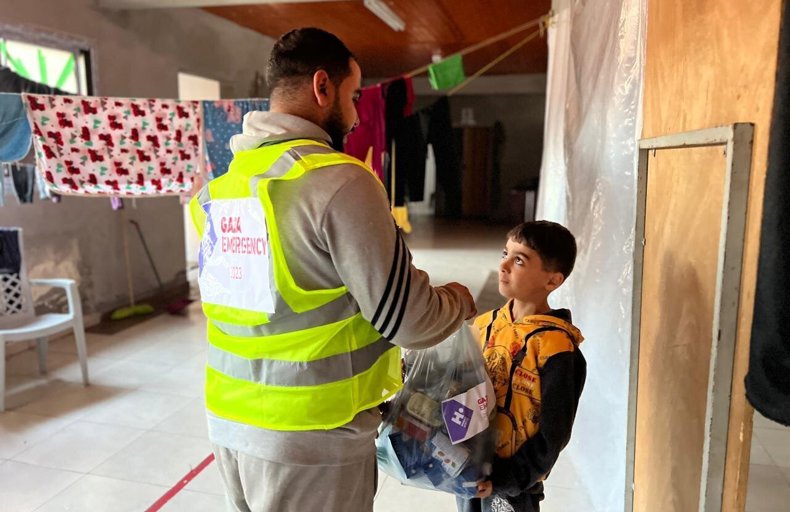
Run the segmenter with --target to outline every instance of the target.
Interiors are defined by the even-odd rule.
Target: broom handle
[[[135,307],[135,300],[132,275],[131,272],[131,266],[129,250],[129,245],[127,229],[126,214],[124,209],[120,210],[120,218],[121,230],[125,261],[125,267],[129,297],[130,301],[130,306]]]

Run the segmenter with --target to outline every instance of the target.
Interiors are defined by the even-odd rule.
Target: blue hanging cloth
[[[207,168],[212,178],[216,178],[226,173],[233,156],[229,146],[229,141],[232,136],[242,132],[242,123],[244,115],[253,111],[269,111],[269,99],[244,99],[242,100],[231,100],[203,101],[204,133],[205,152]]]
[[[6,93],[0,93],[0,162],[15,162],[25,157],[30,150],[32,142],[32,133],[20,94]]]

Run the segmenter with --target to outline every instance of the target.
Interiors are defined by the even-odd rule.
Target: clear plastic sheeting
[[[381,470],[405,484],[423,488],[440,490],[465,498],[472,498],[476,493],[477,482],[490,474],[495,440],[489,421],[496,410],[494,390],[486,371],[482,352],[468,327],[462,326],[460,330],[439,345],[423,350],[409,352],[405,360],[407,375],[404,387],[391,402],[391,409],[385,417],[376,443],[378,464]]]
[[[579,252],[573,275],[551,300],[554,307],[571,307],[575,322],[589,340],[584,351],[588,361],[588,376],[568,453],[597,511],[622,511],[624,507],[628,386],[631,328],[633,247],[636,193],[637,141],[641,132],[641,102],[645,46],[646,0],[621,0],[587,1],[555,0],[552,7],[557,16],[548,36],[549,56],[545,133],[537,218],[557,221],[567,226],[577,237]]]

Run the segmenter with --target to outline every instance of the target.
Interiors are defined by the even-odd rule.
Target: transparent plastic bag
[[[495,438],[490,422],[496,409],[496,400],[491,382],[487,375],[481,349],[467,326],[463,327],[444,342],[425,350],[411,351],[405,357],[406,376],[404,388],[392,399],[390,410],[384,419],[376,443],[379,469],[405,484],[424,488],[441,490],[465,498],[472,498],[476,493],[476,484],[490,474]]]

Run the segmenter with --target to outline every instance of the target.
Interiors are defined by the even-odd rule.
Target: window
[[[19,75],[27,79],[60,89],[73,94],[89,95],[93,92],[89,79],[89,51],[82,49],[68,50],[10,39],[0,36],[0,65],[9,68]]]

